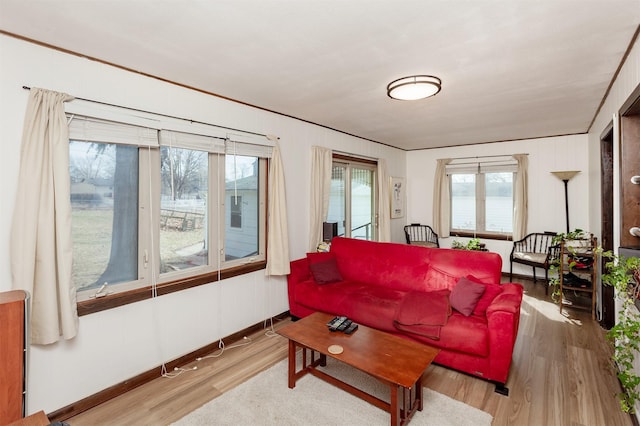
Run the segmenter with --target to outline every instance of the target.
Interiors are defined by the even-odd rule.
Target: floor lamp
[[[565,198],[566,223],[566,232],[568,233],[570,232],[569,223],[569,216],[568,193],[568,181],[577,174],[581,171],[556,171],[551,173],[564,182]]]

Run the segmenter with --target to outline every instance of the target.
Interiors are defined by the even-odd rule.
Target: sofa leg
[[[502,395],[507,396],[509,396],[509,389],[502,383],[495,383],[495,392]]]

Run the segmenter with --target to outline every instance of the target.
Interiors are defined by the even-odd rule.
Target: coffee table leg
[[[418,404],[418,410],[421,411],[423,410],[423,393],[422,380],[422,376],[421,376],[416,383],[416,401]]]
[[[289,340],[288,353],[288,387],[292,390],[295,386],[296,378],[295,380],[296,354],[296,346],[295,341]]]
[[[399,385],[390,385],[391,389],[390,409],[391,419],[391,426],[400,426],[400,407],[398,403],[398,391]]]

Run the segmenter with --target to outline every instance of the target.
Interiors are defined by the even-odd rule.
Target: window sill
[[[156,292],[157,296],[164,295],[194,287],[206,284],[260,270],[266,268],[266,261],[262,261],[222,270],[219,275],[217,271],[184,279],[161,283],[156,286]],[[106,296],[105,297],[78,302],[77,307],[78,316],[82,316],[149,299],[153,297],[151,286],[145,287]]]
[[[455,238],[456,237],[461,237],[476,238],[492,240],[509,241],[513,241],[512,235],[508,234],[499,234],[481,233],[477,233],[465,231],[458,231],[450,230],[450,236]]]

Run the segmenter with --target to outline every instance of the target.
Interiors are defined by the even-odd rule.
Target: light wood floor
[[[488,412],[494,416],[493,426],[509,425],[624,426],[634,425],[630,417],[620,411],[616,397],[620,387],[611,367],[603,330],[584,312],[574,311],[559,313],[559,309],[545,294],[541,283],[534,287],[532,282],[523,282],[525,293],[521,314],[520,328],[508,384],[511,394],[507,397],[495,393],[493,384],[438,366],[432,366],[426,371],[425,382],[427,387]],[[264,331],[250,336],[251,344],[227,350],[219,357],[206,359],[184,367],[198,366],[197,370],[186,372],[172,379],[160,378],[66,421],[72,426],[105,424],[132,425],[165,425],[173,422],[229,389],[285,358],[287,351],[287,340],[279,336],[267,337]],[[289,321],[274,324],[276,329]]]

